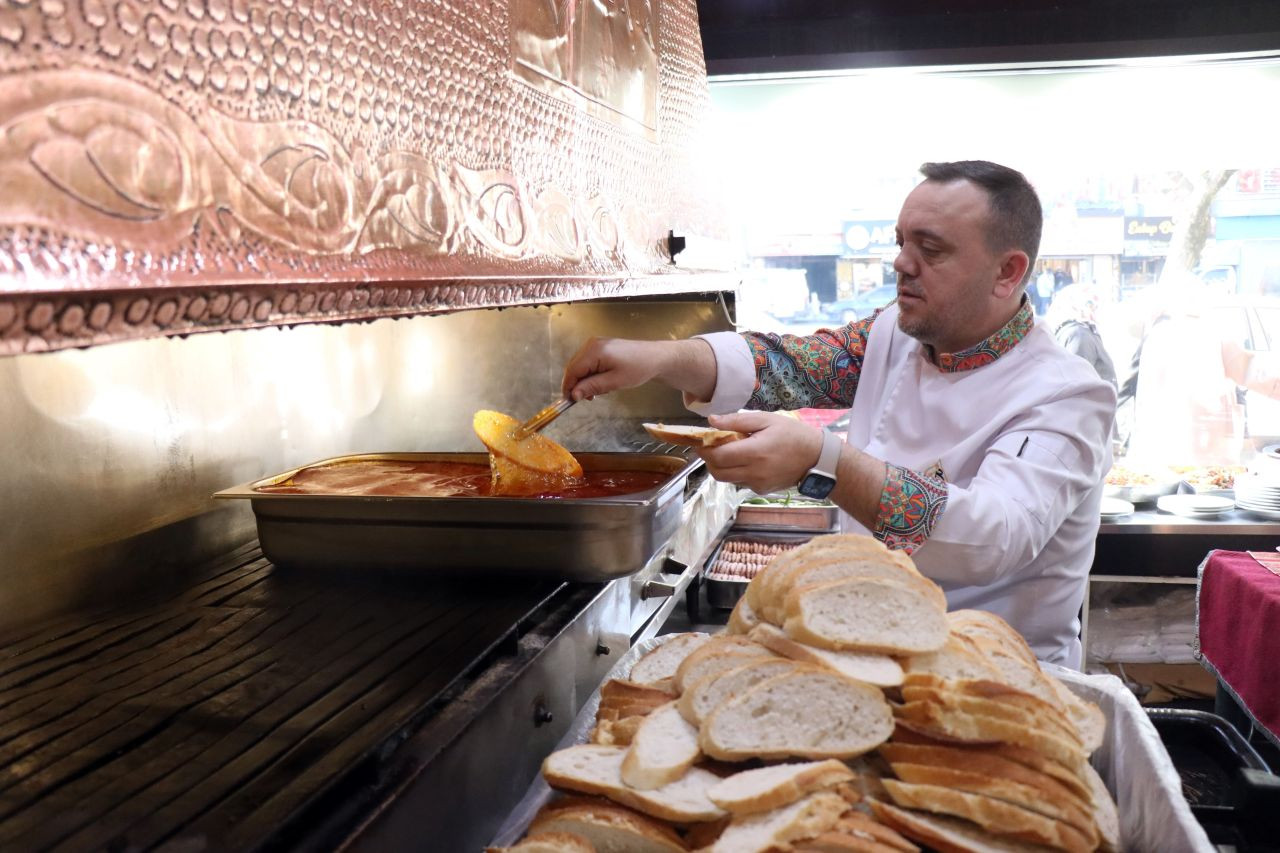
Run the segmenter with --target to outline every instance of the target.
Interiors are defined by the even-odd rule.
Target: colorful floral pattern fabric
[[[822,329],[809,336],[745,333],[744,337],[752,353],[756,371],[756,388],[747,405],[751,409],[771,411],[804,408],[847,408],[852,405],[861,371],[870,329],[880,310],[870,316],[838,329]]]
[[[876,525],[872,534],[889,548],[911,554],[925,542],[945,510],[947,499],[947,486],[944,480],[931,478],[921,473],[888,463]]]
[[[853,404],[872,326],[879,312],[839,329],[823,329],[809,336],[748,333],[743,334],[752,354],[756,372],[756,386],[747,408],[770,411],[803,408],[847,408]],[[891,548],[911,553],[924,543],[945,511],[948,487],[939,470],[923,473],[888,463],[874,535]],[[975,369],[991,363],[1019,343],[1034,326],[1034,311],[1025,295],[1020,309],[1002,329],[976,345],[957,353],[928,353],[940,371],[953,372]]]
[[[994,334],[974,346],[956,353],[937,353],[934,360],[942,372],[958,372],[977,368],[992,363],[1000,356],[1009,351],[1029,333],[1034,324],[1034,312],[1030,302],[1024,294],[1020,309],[1008,323]]]

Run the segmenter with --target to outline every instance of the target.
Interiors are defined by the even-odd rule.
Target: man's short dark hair
[[[1033,187],[1021,172],[989,161],[971,160],[951,162],[925,163],[919,169],[927,180],[944,183],[965,179],[983,189],[987,193],[991,213],[987,231],[987,242],[992,251],[1001,252],[1013,248],[1021,250],[1027,254],[1029,261],[1023,284],[1030,278],[1038,253],[1042,233],[1043,215],[1040,201]]]

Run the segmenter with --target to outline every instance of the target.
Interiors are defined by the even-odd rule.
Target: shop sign
[[[843,222],[844,256],[849,257],[864,257],[896,254],[898,250],[895,230],[897,223],[893,220],[860,220]]]
[[[1174,220],[1170,217],[1124,217],[1124,237],[1125,241],[1167,242],[1171,240],[1174,229]]]

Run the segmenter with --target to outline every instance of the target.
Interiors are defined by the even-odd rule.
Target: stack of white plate
[[[1101,519],[1105,521],[1119,519],[1133,514],[1135,508],[1133,503],[1119,498],[1111,497],[1104,497],[1101,499],[1100,510]]]
[[[1213,518],[1229,512],[1235,508],[1235,502],[1231,499],[1219,496],[1196,494],[1175,494],[1160,497],[1157,501],[1157,508],[1162,511],[1188,517],[1203,518]]]
[[[1270,519],[1280,520],[1280,477],[1272,473],[1251,474],[1237,477],[1235,483],[1235,503],[1240,508]]]

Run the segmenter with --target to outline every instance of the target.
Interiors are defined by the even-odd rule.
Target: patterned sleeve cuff
[[[926,541],[945,510],[948,495],[946,482],[928,477],[922,473],[888,463],[874,535],[889,548],[910,554]]]

